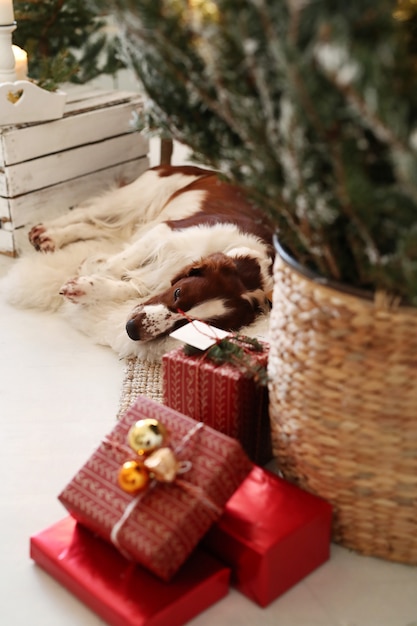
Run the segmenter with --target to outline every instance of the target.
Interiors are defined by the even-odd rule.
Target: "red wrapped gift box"
[[[138,565],[128,561],[112,546],[78,524],[69,516],[31,538],[30,549],[32,559],[104,620],[113,626],[181,626],[227,594],[230,570],[209,555],[197,549],[171,583],[164,583]]]
[[[330,546],[332,511],[330,504],[271,473],[256,466],[227,504],[224,514],[204,539],[203,545],[232,568],[232,582],[240,591],[263,607],[267,605],[328,559],[330,554]]]
[[[270,426],[268,410],[268,387],[257,384],[253,376],[247,376],[236,367],[229,364],[217,365],[202,356],[187,356],[182,346],[164,355],[162,360],[163,384],[163,400],[164,404],[210,426],[215,429],[240,441],[243,448],[254,463],[264,466],[272,457]],[[268,350],[265,344],[265,352],[251,352],[251,356],[259,366],[267,366]]]
[[[225,504],[251,469],[252,465],[238,442],[204,425],[200,428],[194,420],[140,395],[136,402],[125,414],[59,496],[60,500],[75,519],[118,547],[121,552],[146,567],[164,580],[169,580],[178,569],[213,523],[220,517]],[[128,430],[135,422],[146,418],[156,419],[168,429],[170,446],[177,451],[177,460],[188,464],[189,469],[172,483],[154,483],[138,496],[131,495],[122,490],[118,483],[118,473],[124,462],[136,454],[126,446]]]

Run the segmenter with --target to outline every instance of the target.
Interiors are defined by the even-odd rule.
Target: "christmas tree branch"
[[[393,129],[389,128],[379,117],[370,110],[360,93],[355,89],[351,83],[345,83],[338,78],[336,73],[325,72],[327,78],[340,92],[351,105],[355,108],[367,125],[381,142],[387,143],[393,147],[404,152],[408,152],[408,148],[398,136],[394,134]]]
[[[335,141],[327,142],[332,156],[332,161],[334,169],[336,185],[335,188],[340,203],[340,207],[351,223],[356,229],[363,243],[355,241],[352,251],[357,265],[357,272],[361,275],[364,269],[362,261],[363,257],[363,246],[365,253],[373,265],[380,264],[381,260],[380,254],[377,246],[371,234],[357,214],[353,209],[350,197],[348,190],[340,143]]]
[[[45,22],[42,27],[41,32],[39,43],[40,50],[43,56],[46,57],[50,56],[49,43],[50,29],[56,22],[64,4],[65,0],[58,0],[55,5],[53,10],[49,17]]]
[[[415,95],[417,35],[414,18],[400,27],[393,17],[394,0],[383,0],[376,9],[373,0],[355,0],[350,3],[304,0],[242,0],[238,5],[232,0],[113,0],[122,12],[137,73],[150,97],[145,112],[150,122],[192,148],[194,159],[221,171],[229,181],[239,185],[273,221],[281,242],[297,260],[327,275],[359,287],[394,290],[410,302],[417,300],[416,259],[408,238],[415,224],[417,200],[417,104]],[[139,21],[148,31],[136,32]]]
[[[249,138],[243,127],[239,125],[238,121],[226,105],[225,97],[219,99],[218,101],[217,97],[222,90],[221,83],[216,81],[216,77],[211,76],[212,84],[209,81],[205,80],[206,76],[198,77],[193,71],[194,82],[191,84],[189,79],[190,71],[193,67],[190,63],[190,59],[184,51],[173,43],[172,44],[171,38],[163,33],[158,33],[157,38],[158,38],[157,47],[165,51],[163,60],[165,67],[165,71],[169,72],[188,92],[188,97],[192,99],[195,91],[195,99],[197,99],[227,124],[232,131],[244,141],[248,141]],[[156,35],[148,31],[142,30],[138,35],[145,42],[151,46],[155,46],[155,39]],[[210,86],[217,88],[216,95],[210,95],[209,90]],[[152,87],[144,76],[143,80],[152,94]]]
[[[351,83],[345,83],[338,79],[337,73],[325,71],[326,78],[331,82],[358,113],[364,122],[381,142],[389,145],[392,150],[408,156],[415,159],[415,155],[408,145],[401,140],[387,124],[385,124],[381,118],[372,112],[364,99]],[[416,201],[417,199],[417,187],[412,180],[406,178],[400,168],[396,168],[396,172],[407,192],[411,194]]]

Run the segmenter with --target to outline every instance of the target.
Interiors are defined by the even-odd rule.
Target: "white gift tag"
[[[200,350],[206,350],[216,343],[217,339],[222,339],[230,335],[230,333],[200,321],[196,320],[191,323],[189,323],[170,333],[170,336]]]

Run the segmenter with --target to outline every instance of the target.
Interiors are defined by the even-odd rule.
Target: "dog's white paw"
[[[60,288],[60,294],[65,297],[73,303],[94,304],[99,302],[116,301],[122,301],[129,297],[137,295],[137,291],[130,284],[123,281],[102,276],[95,274],[85,276],[79,276],[68,281]]]
[[[51,234],[43,224],[38,224],[32,228],[29,232],[28,237],[30,242],[36,250],[44,252],[51,252],[55,251],[56,246],[51,235]]]
[[[72,302],[76,303],[80,303],[82,301],[88,300],[92,293],[94,293],[94,281],[86,277],[79,277],[70,280],[64,283],[60,289],[59,293],[66,298]]]
[[[82,302],[85,304],[89,302],[93,303],[106,297],[105,282],[100,276],[78,276],[78,278],[73,278],[64,283],[59,291],[60,294],[72,302],[78,303]]]

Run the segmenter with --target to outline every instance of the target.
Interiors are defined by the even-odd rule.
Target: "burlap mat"
[[[120,405],[117,417],[119,419],[134,402],[138,395],[144,395],[158,402],[162,402],[162,391],[161,362],[157,362],[139,359],[135,357],[126,360],[126,365],[120,400]]]

